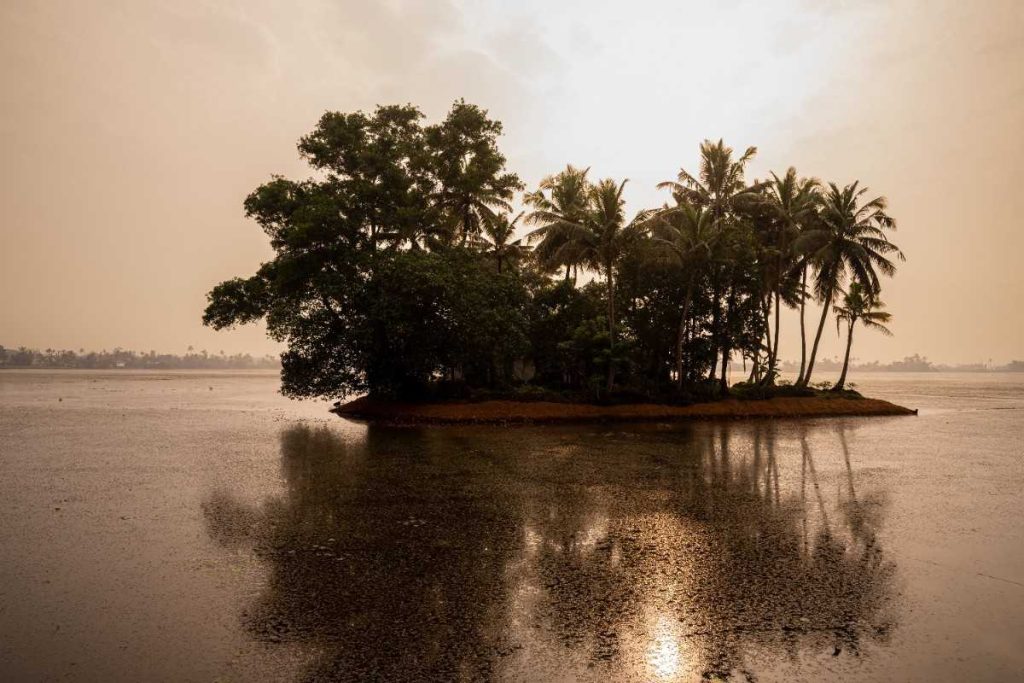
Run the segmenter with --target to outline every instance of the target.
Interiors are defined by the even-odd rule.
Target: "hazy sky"
[[[861,333],[853,355],[888,360],[918,351],[942,362],[1024,358],[1024,189],[1024,3],[1016,0],[892,2],[711,2],[391,1],[4,0],[0,5],[0,344],[41,347],[183,351],[188,347],[260,353],[277,349],[256,326],[217,334],[199,324],[207,289],[224,278],[250,274],[270,253],[261,230],[241,214],[244,196],[273,173],[306,175],[294,145],[325,110],[371,109],[377,103],[415,103],[435,119],[459,96],[484,107],[506,124],[503,146],[511,165],[530,185],[568,163],[592,166],[594,176],[627,177],[630,211],[666,200],[653,185],[695,165],[700,140],[722,137],[734,147],[759,146],[753,176],[794,165],[801,173],[844,184],[856,179],[889,198],[900,228],[894,237],[909,259],[883,293],[895,318],[895,339]],[[783,328],[783,355],[799,354],[793,325]],[[840,348],[831,323],[824,337],[826,355]]]

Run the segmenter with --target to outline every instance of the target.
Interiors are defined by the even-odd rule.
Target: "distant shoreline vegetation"
[[[184,355],[165,354],[152,351],[147,353],[118,349],[111,351],[88,352],[83,349],[77,351],[48,349],[39,350],[20,347],[13,349],[0,346],[0,369],[32,368],[45,369],[261,369],[280,369],[279,358],[270,355],[255,357],[249,354],[227,355],[223,353],[211,354],[204,350],[197,352],[190,350]]]
[[[462,398],[489,392],[525,396],[555,392],[594,402],[647,401],[686,403],[730,396],[729,368],[743,365],[743,394],[809,393],[820,342],[830,313],[847,345],[835,391],[844,390],[854,332],[865,328],[887,334],[890,316],[880,298],[883,278],[892,277],[904,255],[889,238],[896,225],[884,197],[868,195],[861,183],[826,183],[788,169],[763,180],[747,181],[744,170],[758,152],[753,146],[738,154],[720,140],[701,143],[697,167],[659,185],[668,201],[627,216],[623,192],[626,181],[592,178],[589,168],[569,165],[528,191],[497,146],[503,126],[478,107],[459,100],[440,123],[426,124],[414,105],[381,106],[371,113],[327,112],[297,146],[314,175],[295,181],[276,175],[245,198],[245,211],[265,232],[276,255],[249,277],[226,280],[211,289],[202,321],[217,330],[264,319],[271,337],[288,345],[282,356],[282,392],[287,396],[344,398],[355,393],[396,400]],[[795,387],[778,387],[781,307],[798,309],[800,322],[801,358]]]
[[[860,363],[851,363],[849,367],[851,371],[862,372],[1018,372],[1024,372],[1024,361],[1014,360],[1004,365],[991,365],[983,363],[957,364],[948,364],[934,363],[925,357],[916,354],[897,361],[882,363],[875,361]],[[818,362],[818,366],[820,370],[833,371],[840,370],[842,366],[842,360],[825,358]],[[799,368],[799,364],[792,362],[783,362],[780,367],[784,372],[796,372]]]
[[[187,353],[183,355],[157,353],[153,351],[142,353],[121,350],[93,352],[49,349],[40,350],[23,347],[9,348],[0,345],[0,368],[83,369],[280,369],[280,359],[274,355],[254,356],[247,354],[210,354],[204,351]],[[950,365],[934,363],[925,357],[916,354],[899,361],[884,363],[877,361],[850,364],[850,370],[858,372],[1024,372],[1024,361],[1015,360],[1003,365],[992,365],[980,363]],[[817,363],[820,370],[835,371],[842,369],[842,362],[838,359],[824,358]],[[784,372],[796,372],[800,365],[792,361],[782,361],[779,369]]]

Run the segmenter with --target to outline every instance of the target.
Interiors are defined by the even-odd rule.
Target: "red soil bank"
[[[917,412],[879,399],[832,397],[779,397],[766,400],[742,400],[732,399],[686,406],[655,404],[636,404],[605,406],[586,404],[546,402],[528,402],[497,400],[473,402],[398,403],[363,397],[338,406],[334,412],[344,417],[396,423],[435,424],[600,422],[625,421],[669,421],[695,419],[831,417],[838,416],[880,416],[913,415]]]

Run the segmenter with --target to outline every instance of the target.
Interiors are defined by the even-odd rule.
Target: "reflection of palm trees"
[[[301,426],[286,430],[281,436],[282,468],[287,487],[285,497],[266,500],[259,508],[245,508],[222,493],[211,496],[203,506],[211,536],[227,544],[247,539],[271,570],[266,588],[246,617],[247,628],[259,640],[303,643],[320,654],[302,677],[307,680],[406,680],[415,676],[439,680],[484,676],[504,647],[500,631],[486,628],[499,614],[503,603],[501,573],[509,550],[518,539],[516,520],[507,518],[501,498],[469,487],[455,494],[438,483],[429,463],[416,461],[416,433],[370,434],[367,443],[350,446],[329,430]],[[403,452],[403,468],[390,459],[382,467],[378,455]],[[232,538],[231,529],[246,530]]]
[[[830,532],[830,527],[828,519],[827,507],[824,502],[813,458],[807,439],[806,433],[801,433],[802,468],[810,475],[811,482],[817,502],[822,521],[822,527],[826,532]],[[806,498],[802,497],[804,504],[806,507]]]
[[[840,506],[840,510],[844,516],[846,524],[852,535],[867,547],[873,547],[876,542],[876,532],[882,524],[882,515],[887,503],[885,496],[878,492],[873,492],[868,495],[858,498],[854,482],[854,477],[847,440],[847,429],[842,424],[836,429],[844,460],[848,494],[848,500]]]
[[[782,493],[774,425],[758,425],[740,449],[732,447],[737,435],[734,426],[706,430],[684,457],[665,499],[643,503],[633,499],[610,504],[608,533],[590,552],[568,552],[552,544],[538,561],[539,580],[546,589],[548,620],[571,647],[586,642],[592,658],[613,657],[645,640],[659,644],[652,651],[662,651],[666,642],[676,643],[693,675],[722,676],[745,674],[744,654],[752,645],[761,650],[858,651],[862,638],[885,636],[891,617],[886,610],[893,570],[872,539],[881,517],[845,516],[846,529],[833,529],[808,440],[800,438],[802,461],[816,494],[813,541],[804,543],[807,506],[799,491]],[[664,666],[651,663],[655,674],[667,674]],[[683,675],[681,661],[668,673]],[[644,615],[660,615],[649,621],[644,634]],[[672,624],[674,631],[666,637],[664,623]]]
[[[270,569],[267,585],[244,619],[256,639],[300,643],[316,654],[305,679],[459,679],[509,676],[613,679],[753,675],[767,653],[784,662],[804,652],[857,653],[865,639],[883,640],[893,618],[888,609],[893,570],[875,540],[886,501],[876,493],[857,489],[845,430],[837,432],[842,461],[813,456],[819,434],[801,426],[761,423],[753,426],[707,425],[661,430],[654,426],[613,434],[576,428],[385,430],[371,427],[364,442],[346,443],[328,429],[290,428],[280,438],[286,494],[251,507],[220,491],[207,497],[203,508],[212,538],[227,546],[251,546]],[[829,472],[843,475],[848,493],[835,505],[823,494]]]

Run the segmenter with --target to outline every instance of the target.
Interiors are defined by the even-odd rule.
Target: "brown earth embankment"
[[[383,422],[415,424],[478,424],[669,421],[697,419],[789,418],[914,415],[916,411],[879,399],[836,397],[779,397],[763,400],[744,400],[732,399],[682,406],[643,403],[619,405],[603,405],[530,401],[491,400],[473,402],[400,403],[363,397],[338,406],[333,411],[344,417]]]

